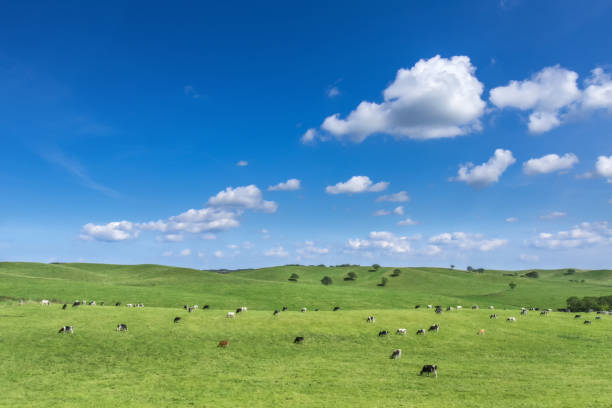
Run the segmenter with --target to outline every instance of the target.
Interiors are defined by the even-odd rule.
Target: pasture
[[[540,280],[516,281],[520,284],[553,288],[541,298],[554,300],[549,304],[539,304],[535,288],[525,287],[525,293],[502,293],[497,297],[485,291],[504,291],[503,273],[482,276],[468,275],[461,271],[434,271],[427,277],[427,270],[404,268],[400,278],[411,283],[394,280],[385,289],[368,284],[389,271],[358,273],[363,282],[337,283],[327,288],[316,281],[322,273],[332,276],[334,267],[311,271],[301,270],[303,283],[280,281],[289,274],[282,267],[224,275],[191,270],[146,266],[138,277],[138,267],[108,266],[108,274],[98,265],[90,274],[86,267],[26,264],[0,264],[0,355],[1,406],[126,407],[192,406],[197,407],[488,407],[612,407],[612,315],[595,321],[595,313],[582,313],[582,319],[574,319],[574,314],[554,312],[544,317],[533,311],[522,317],[513,303],[530,296],[529,303],[542,307],[563,306],[564,283],[555,271]],[[81,299],[105,301],[106,305],[61,308],[60,302],[44,307],[37,302],[42,296],[66,302]],[[586,283],[576,295],[610,292],[606,276],[598,283]],[[438,314],[429,308],[414,309],[414,303],[433,303],[445,306],[460,304],[465,308]],[[417,375],[424,364],[438,364],[438,379]],[[211,303],[211,309],[188,313],[181,305]],[[144,308],[112,307],[114,301],[146,303]],[[439,322],[441,331],[415,336],[416,329],[426,328]],[[480,310],[470,310],[472,297],[487,299]],[[226,313],[244,305],[250,309],[230,320]],[[74,325],[74,334],[57,334],[60,326]],[[498,319],[489,319],[488,304],[494,304]],[[402,349],[401,360],[389,359],[393,349]],[[290,310],[273,317],[273,311],[287,304]],[[116,332],[118,323],[126,323],[129,332]],[[482,286],[466,288],[473,279],[481,279]],[[423,290],[436,279],[439,283],[437,290]],[[296,335],[305,337],[304,344],[293,344]],[[377,337],[380,330],[391,330],[391,336]],[[397,328],[407,328],[407,335],[395,335]],[[227,348],[216,347],[221,340],[230,340]],[[376,317],[376,323],[365,322],[370,314]],[[19,296],[27,300],[23,306],[16,303]],[[516,316],[517,322],[506,322],[508,316]],[[308,313],[299,312],[300,306],[308,307]],[[343,309],[331,311],[336,304]]]

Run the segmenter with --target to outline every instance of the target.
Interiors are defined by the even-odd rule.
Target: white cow
[[[47,299],[42,299],[41,301],[41,305],[45,305],[49,306],[50,305],[50,301]]]
[[[406,335],[405,334],[407,333],[407,329],[405,328],[398,328],[396,332],[396,334]]]
[[[507,320],[509,322],[515,322],[516,320],[516,318],[514,317],[508,317]]]
[[[493,310],[494,308],[494,306],[489,306],[489,309]]]
[[[133,307],[133,304],[128,304],[125,306],[129,307]]]
[[[247,312],[248,310],[248,308],[244,306],[243,306],[240,308],[242,312]]]
[[[303,307],[302,309],[301,307],[301,312],[307,312],[307,308]]]
[[[430,309],[434,306],[431,305],[427,305],[427,308]]]
[[[193,305],[192,309],[193,308],[195,310],[199,309],[199,306],[197,305]]]
[[[456,307],[457,310],[461,310],[462,308],[463,307],[459,305],[457,306]]]
[[[228,318],[235,318],[236,316],[235,312],[228,312],[226,316]]]

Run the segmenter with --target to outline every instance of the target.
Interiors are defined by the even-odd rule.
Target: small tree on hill
[[[473,270],[472,266],[467,266],[466,270],[469,272],[472,272]]]
[[[538,278],[539,276],[538,272],[536,271],[533,271],[526,273],[525,276],[531,278]]]
[[[576,273],[575,269],[567,269],[567,272],[566,270],[565,275],[572,275]]]
[[[299,278],[299,275],[296,273],[292,273],[288,280],[291,281],[297,282]]]
[[[380,265],[378,264],[373,264],[372,267],[373,269],[378,270],[380,267]]]
[[[452,269],[456,268],[455,267],[455,265],[451,264],[450,267]]]
[[[510,281],[509,286],[513,291],[517,285],[515,282],[511,282]]]
[[[386,286],[387,282],[388,282],[388,278],[384,277],[382,277],[381,281],[382,282],[377,285],[377,286],[381,286],[382,287]]]
[[[333,283],[332,279],[328,276],[325,276],[325,277],[321,279],[321,283],[327,286],[327,285],[331,285]]]
[[[399,269],[394,269],[393,273],[389,276],[394,277],[400,276],[400,275],[402,271]]]

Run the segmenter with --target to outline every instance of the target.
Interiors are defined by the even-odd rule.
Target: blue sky
[[[565,267],[610,268],[612,243],[612,83],[611,4],[593,0],[586,9],[574,1],[505,1],[495,2],[335,2],[204,3],[113,2],[87,7],[77,2],[47,3],[13,2],[3,5],[0,27],[0,260],[156,263],[205,268],[255,267],[290,263],[317,264],[454,265],[493,268]]]

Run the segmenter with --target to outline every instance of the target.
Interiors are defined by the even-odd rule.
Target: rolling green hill
[[[373,273],[371,267],[284,266],[222,273],[156,265],[55,264],[23,263],[0,263],[0,295],[8,299],[38,300],[46,297],[60,303],[71,302],[76,299],[130,303],[144,303],[148,306],[177,307],[186,304],[210,304],[213,309],[231,309],[246,303],[251,309],[271,310],[283,306],[328,309],[337,305],[347,309],[381,309],[412,308],[415,304],[468,305],[476,304],[504,308],[531,306],[556,308],[565,306],[565,300],[571,296],[599,296],[612,294],[612,270],[578,271],[572,275],[565,275],[566,270],[538,270],[538,279],[521,277],[526,271],[487,271],[480,273],[442,268],[400,268],[401,276],[391,277],[394,268],[383,267]],[[351,271],[358,275],[355,281],[343,281],[344,277]],[[325,286],[319,282],[325,276],[332,277],[333,285]],[[298,282],[291,282],[287,279],[293,272],[299,275]],[[384,276],[389,281],[385,287],[377,286]],[[514,281],[518,286],[513,290],[507,285]]]

